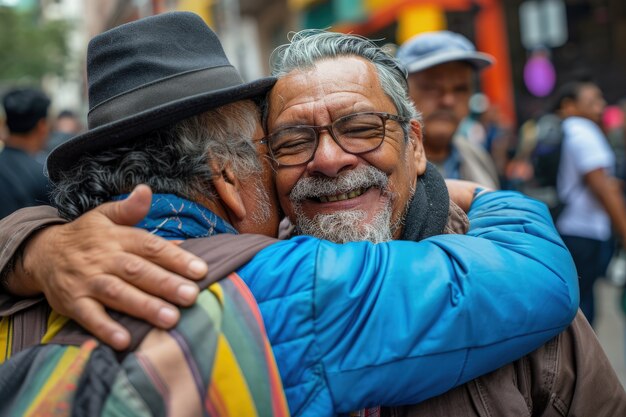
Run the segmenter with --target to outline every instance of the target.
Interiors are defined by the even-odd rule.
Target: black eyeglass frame
[[[360,112],[346,115],[335,120],[330,124],[322,126],[308,125],[300,125],[288,126],[281,128],[274,132],[261,138],[259,143],[267,146],[269,151],[270,156],[277,166],[296,166],[306,164],[313,160],[319,145],[320,131],[327,130],[333,140],[343,151],[354,155],[358,155],[374,151],[382,145],[386,136],[386,124],[389,119],[401,123],[406,123],[410,121],[410,118],[384,112]],[[343,120],[360,115],[373,115],[377,116],[381,119],[383,131],[378,144],[374,148],[359,152],[354,152],[347,150],[337,139],[333,127],[335,124]],[[290,129],[296,129],[299,128],[312,129],[315,133],[315,143],[312,151],[310,157],[305,161],[292,164],[282,163],[277,160],[270,144],[271,138],[284,131]]]

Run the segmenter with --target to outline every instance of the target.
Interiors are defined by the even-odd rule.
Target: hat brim
[[[46,162],[46,169],[50,180],[54,183],[61,179],[63,171],[69,170],[78,160],[82,155],[95,153],[121,145],[126,141],[140,135],[196,115],[217,107],[238,101],[262,96],[268,92],[276,82],[276,77],[267,77],[255,81],[219,90],[214,90],[177,100],[168,103],[98,127],[81,134],[58,146],[49,155]]]
[[[421,58],[410,64],[406,65],[407,70],[409,74],[421,71],[445,63],[459,61],[467,62],[477,70],[481,70],[492,65],[495,61],[493,57],[484,53],[473,51],[450,51],[448,52],[434,54],[433,56]]]

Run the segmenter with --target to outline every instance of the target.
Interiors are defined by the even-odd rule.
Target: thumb
[[[101,205],[94,209],[104,215],[115,224],[124,225],[132,226],[136,224],[144,218],[150,210],[152,198],[152,190],[146,185],[141,184],[136,186],[132,193],[124,200],[106,203]]]

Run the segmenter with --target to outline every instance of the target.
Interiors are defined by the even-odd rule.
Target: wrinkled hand
[[[180,316],[178,309],[162,299],[184,306],[194,303],[199,289],[190,279],[202,279],[207,272],[207,266],[202,260],[183,250],[173,243],[137,228],[129,227],[140,221],[149,211],[152,193],[148,186],[138,186],[126,200],[104,204],[65,225],[52,226],[40,232],[29,241],[24,252],[24,270],[31,275],[54,309],[75,320],[97,337],[116,349],[123,349],[130,343],[129,331],[108,316],[103,306],[143,319],[161,328],[169,328],[177,322]]]
[[[472,202],[474,198],[474,194],[477,188],[482,188],[489,192],[488,187],[481,186],[480,184],[474,182],[462,180],[447,179],[445,180],[449,193],[450,199],[458,205],[465,213],[469,212]]]

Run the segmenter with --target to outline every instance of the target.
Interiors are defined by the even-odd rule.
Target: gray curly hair
[[[62,217],[70,220],[118,195],[128,193],[138,184],[148,184],[155,193],[174,194],[193,201],[201,195],[211,198],[213,194],[212,179],[213,173],[208,164],[210,158],[220,169],[230,163],[235,174],[242,179],[262,172],[262,165],[252,140],[259,120],[259,110],[256,104],[248,100],[223,106],[135,138],[132,143],[92,155],[84,155],[72,169],[64,173],[53,189],[53,199]]]

